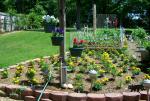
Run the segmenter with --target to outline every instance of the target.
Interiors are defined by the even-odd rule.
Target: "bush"
[[[136,37],[141,39],[145,39],[145,38],[147,35],[146,31],[142,28],[139,28],[134,30],[133,29],[132,34],[135,39]]]

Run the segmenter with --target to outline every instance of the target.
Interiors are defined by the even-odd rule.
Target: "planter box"
[[[70,48],[70,50],[71,56],[80,57],[82,54],[82,52],[84,48]]]
[[[51,37],[52,45],[56,46],[60,46],[64,38],[65,37]]]
[[[54,31],[55,30],[55,26],[51,25],[47,23],[45,23],[44,26],[44,30],[46,33],[50,33]]]

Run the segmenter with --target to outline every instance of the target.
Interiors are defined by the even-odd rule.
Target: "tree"
[[[76,7],[77,11],[76,9],[77,13],[77,17],[76,26],[77,30],[80,30],[81,29],[80,26],[81,28],[80,23],[80,11],[81,7],[80,9],[81,4],[80,0],[76,0]]]

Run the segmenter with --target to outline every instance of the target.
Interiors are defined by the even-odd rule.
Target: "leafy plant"
[[[52,25],[56,26],[59,22],[59,19],[54,17],[52,14],[52,16],[48,15],[45,15],[42,17],[44,22],[49,24]]]
[[[86,42],[85,40],[79,40],[76,38],[74,38],[73,41],[73,48],[80,48],[85,47],[83,46],[87,43]]]
[[[83,77],[83,74],[76,74],[75,79],[75,80],[80,81],[82,81]]]
[[[127,83],[131,83],[132,79],[131,76],[127,75],[125,78],[125,82]]]
[[[74,87],[75,85],[75,90],[79,91],[77,92],[82,92],[84,89],[83,79],[83,75],[82,74],[78,74],[75,76]]]
[[[128,70],[128,69],[127,65],[123,65],[125,66],[122,66],[122,69],[125,74]]]
[[[104,86],[101,82],[101,80],[96,80],[93,84],[93,90],[97,90],[95,91],[99,90],[102,90],[103,85]]]
[[[107,85],[105,84],[110,80],[106,77],[105,77],[101,79],[100,80],[103,85]]]
[[[139,74],[141,71],[141,69],[136,67],[132,67],[131,70],[132,68],[132,75],[139,75]]]
[[[150,80],[150,75],[149,74],[145,74],[144,77],[144,79],[146,79]]]
[[[135,39],[137,37],[141,39],[144,39],[147,35],[146,31],[142,28],[139,28],[134,30],[133,29],[132,34],[134,37]]]
[[[101,68],[98,72],[99,75],[102,76],[103,76],[106,71],[102,69]]]
[[[14,84],[20,84],[20,82],[21,82],[19,77],[15,77],[12,79]]]
[[[124,81],[122,80],[118,80],[117,83],[116,87],[117,89],[121,89],[123,87],[124,83]]]
[[[26,74],[26,76],[31,84],[37,84],[39,82],[35,79],[35,75],[36,71],[32,66],[32,68],[28,68],[28,70]]]
[[[75,81],[74,86],[76,91],[79,92],[83,92],[84,88],[84,86],[83,82]]]
[[[63,37],[64,31],[63,29],[59,28],[55,28],[55,30],[53,32],[53,37]]]
[[[3,79],[8,78],[8,70],[5,68],[1,73],[2,78],[5,78]]]
[[[23,70],[24,66],[20,65],[19,64],[16,68],[15,77],[20,77],[22,72],[23,72]]]

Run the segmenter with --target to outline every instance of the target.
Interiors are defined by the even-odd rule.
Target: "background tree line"
[[[150,18],[149,19],[150,11],[150,1],[148,0],[95,0],[97,7],[97,14],[116,14],[120,22],[121,23],[126,27],[131,28],[139,26],[140,27],[149,28]],[[53,15],[58,16],[58,0],[0,0],[0,11],[3,12],[7,12],[11,14],[12,16],[17,14],[19,16],[23,18],[21,19],[25,21],[19,22],[19,20],[18,19],[18,24],[24,24],[31,28],[37,28],[41,27],[42,20],[41,17],[45,14]],[[73,27],[74,25],[77,21],[77,12],[80,13],[80,19],[79,19],[82,25],[85,24],[92,25],[92,6],[93,0],[66,0],[66,7],[67,27]],[[132,14],[132,13],[136,14],[140,14],[140,19],[136,20],[131,18],[128,13]],[[79,8],[81,9],[76,9]],[[28,18],[28,22],[27,20]]]

